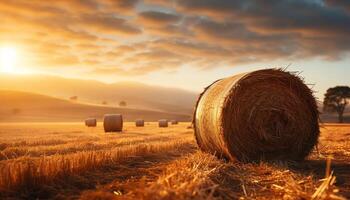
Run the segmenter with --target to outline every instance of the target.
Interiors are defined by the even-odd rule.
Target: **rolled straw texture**
[[[237,75],[219,80],[208,86],[198,99],[194,115],[193,122],[196,140],[200,148],[204,151],[212,153],[231,160],[248,161],[271,160],[303,160],[310,152],[317,143],[319,135],[319,125],[318,121],[319,117],[316,101],[311,91],[297,75],[278,69],[266,69]]]

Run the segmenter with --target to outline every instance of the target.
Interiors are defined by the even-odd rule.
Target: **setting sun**
[[[5,72],[14,72],[15,68],[16,61],[17,57],[17,52],[15,48],[11,47],[3,47],[1,48],[0,49],[0,56],[1,66],[1,70]]]

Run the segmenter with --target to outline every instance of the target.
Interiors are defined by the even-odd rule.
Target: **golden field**
[[[158,128],[157,123],[146,123],[145,127],[135,127],[134,123],[124,123],[124,131],[120,133],[104,133],[101,122],[96,128],[88,128],[79,123],[1,123],[0,128],[0,199],[45,199],[49,198],[58,199],[238,199],[310,199],[323,183],[326,169],[326,157],[332,156],[331,168],[336,179],[334,185],[324,189],[320,197],[335,198],[350,198],[350,125],[325,124],[321,129],[321,134],[318,150],[314,150],[307,160],[301,163],[288,163],[284,162],[274,163],[231,163],[202,152],[198,148],[194,139],[193,130],[190,123],[181,123],[177,125],[171,125],[167,128]]]

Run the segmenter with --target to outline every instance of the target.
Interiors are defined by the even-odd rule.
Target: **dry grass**
[[[168,166],[161,176],[159,176],[157,180],[148,184],[143,185],[137,189],[124,196],[131,199],[215,199],[214,193],[215,193],[219,185],[215,183],[211,176],[218,174],[225,164],[213,156],[198,151],[197,153],[176,161]]]
[[[319,152],[314,151],[306,161],[299,163],[287,162],[261,163],[249,164],[226,162],[196,149],[192,130],[187,128],[189,124],[184,123],[164,129],[159,128],[157,123],[148,124],[144,127],[135,127],[134,123],[127,123],[124,132],[120,134],[104,134],[101,126],[94,129],[86,129],[83,124],[0,124],[0,154],[5,154],[0,162],[0,199],[8,197],[30,199],[40,198],[75,199],[239,199],[311,199],[314,195],[315,199],[335,199],[341,196],[350,197],[350,169],[349,159],[350,145],[349,141],[350,133],[350,126],[327,126],[322,129],[319,147]],[[325,158],[330,156],[334,157],[329,172],[333,171],[332,175],[325,179],[326,169]]]
[[[152,153],[167,151],[183,147],[193,142],[191,132],[187,131],[181,134],[176,133],[170,128],[167,133],[156,129],[156,124],[148,126],[148,131],[143,131],[143,133],[133,132],[137,129],[130,125],[124,133],[110,134],[106,135],[102,130],[98,129],[95,130],[82,128],[81,125],[65,124],[55,125],[61,128],[67,126],[66,132],[52,131],[57,129],[53,124],[41,125],[39,124],[31,126],[24,124],[18,126],[6,124],[2,126],[2,131],[6,130],[9,135],[1,134],[0,137],[6,138],[2,144],[3,148],[0,152],[2,160],[0,163],[0,192],[13,191],[30,190],[66,177],[75,174],[83,173],[90,170],[94,170],[101,167],[115,164],[131,157],[144,155]],[[34,136],[27,138],[26,134],[23,138],[21,132],[28,128],[37,131]],[[75,129],[85,130],[85,132],[77,131]],[[49,126],[51,130],[47,132]],[[19,130],[22,126],[23,130]]]
[[[57,178],[63,178],[75,174],[107,165],[115,164],[130,157],[139,156],[162,151],[167,151],[176,148],[180,148],[189,144],[189,140],[176,140],[178,141],[162,142],[156,142],[149,144],[144,144],[132,145],[119,148],[114,148],[110,150],[96,151],[87,151],[66,155],[56,155],[48,157],[45,156],[38,159],[28,158],[18,159],[13,161],[9,161],[0,165],[0,174],[2,175],[0,179],[0,191],[3,191],[15,189],[16,190],[27,189],[27,187],[37,187],[41,185],[46,184]]]

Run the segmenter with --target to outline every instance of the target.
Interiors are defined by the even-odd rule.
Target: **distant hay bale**
[[[97,126],[97,122],[96,118],[89,118],[85,120],[85,125],[88,127],[96,127]]]
[[[166,119],[162,119],[158,121],[159,127],[168,127],[168,120]]]
[[[143,127],[144,125],[144,120],[142,119],[137,119],[135,122],[136,127]]]
[[[212,153],[231,160],[248,161],[271,160],[302,160],[308,155],[318,141],[319,133],[319,115],[316,102],[311,90],[307,87],[299,77],[293,74],[277,69],[266,69],[237,75],[219,80],[206,88],[199,98],[196,107],[194,115],[193,122],[196,140],[200,148],[204,151]]]
[[[174,125],[178,124],[178,121],[176,120],[172,120],[170,121],[172,125]]]
[[[104,116],[104,131],[107,132],[118,132],[122,131],[123,127],[123,119],[121,114],[107,114],[105,115]]]

